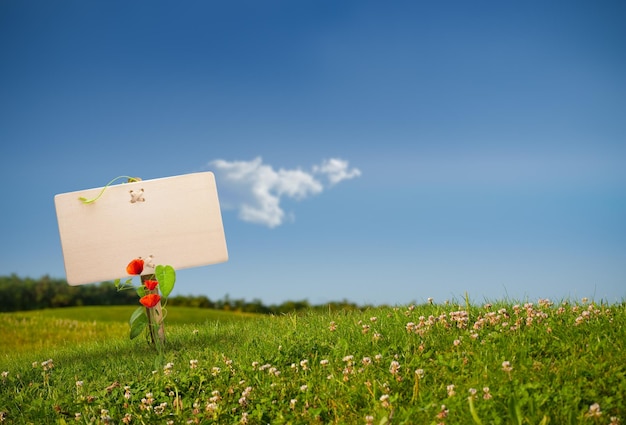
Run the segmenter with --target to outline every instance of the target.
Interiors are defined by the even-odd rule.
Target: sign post
[[[154,332],[149,332],[150,337],[150,341],[154,346],[158,343],[163,345],[165,341],[164,318],[162,308],[160,303],[158,303],[151,309],[146,307],[146,316],[148,321],[147,325],[150,330],[156,328],[156,337]],[[143,285],[148,280],[154,280],[156,276],[152,274],[150,275],[141,275],[141,281]],[[158,338],[158,341],[154,338]],[[155,323],[152,322],[154,319]]]
[[[131,259],[142,259],[147,266],[140,271],[142,283],[154,279],[154,264],[167,264],[176,269],[184,269],[228,261],[228,256],[215,179],[211,171],[150,180],[129,179],[127,183],[55,195],[54,199],[67,280],[70,285],[79,285],[128,277],[126,266]],[[158,334],[161,342],[165,341],[161,307],[160,302],[155,307],[154,316],[147,314],[149,322],[155,316],[160,321]],[[155,291],[148,289],[147,294]]]

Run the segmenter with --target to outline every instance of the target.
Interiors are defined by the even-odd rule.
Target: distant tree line
[[[80,306],[113,305],[138,305],[138,298],[134,290],[118,291],[113,282],[104,282],[97,284],[70,286],[65,280],[53,278],[46,275],[38,279],[22,278],[13,274],[9,276],[0,276],[0,312],[9,312],[53,308]],[[295,312],[310,309],[341,310],[361,310],[370,306],[359,306],[346,300],[339,302],[332,302],[321,305],[310,305],[307,300],[295,301],[286,301],[277,305],[265,305],[258,299],[247,301],[243,299],[232,299],[227,295],[222,299],[214,301],[203,295],[177,295],[168,297],[168,306],[183,306],[241,312],[269,314],[279,314]]]

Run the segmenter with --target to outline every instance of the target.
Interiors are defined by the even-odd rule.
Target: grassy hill
[[[75,344],[86,342],[104,342],[111,338],[127,338],[129,330],[128,321],[131,314],[137,307],[133,306],[91,306],[87,307],[73,307],[39,310],[14,313],[0,313],[0,336],[3,342],[0,346],[0,365],[3,357],[19,353],[42,349],[47,349],[70,343]],[[174,306],[167,308],[166,325],[200,325],[212,322],[225,322],[249,319],[257,316],[252,314],[231,312],[227,311]]]
[[[312,312],[301,315],[251,317],[198,310],[192,311],[172,309],[166,322],[167,348],[162,359],[140,338],[129,340],[126,320],[132,309],[104,307],[8,314],[0,314],[0,337],[3,343],[0,361],[0,419],[8,423],[63,424],[71,423],[214,424],[455,424],[558,425],[587,424],[626,424],[626,306],[583,301],[554,304],[545,299],[533,304],[504,302],[482,305],[428,304],[378,308],[348,312]],[[24,346],[13,341],[22,337]]]

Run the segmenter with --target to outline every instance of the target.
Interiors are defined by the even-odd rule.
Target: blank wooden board
[[[90,199],[99,195],[103,188],[97,188],[55,195],[55,204],[67,279],[69,285],[79,285],[127,277],[126,266],[133,259],[140,257],[146,259],[151,256],[154,264],[170,265],[177,269],[195,267],[228,261],[228,254],[214,175],[209,171],[178,176],[113,185],[108,187],[97,201],[87,204],[80,201],[79,197]]]

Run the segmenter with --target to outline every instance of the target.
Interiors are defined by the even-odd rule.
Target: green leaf
[[[122,284],[121,279],[116,279],[114,282],[116,288],[118,292],[124,290],[130,289],[133,288],[132,282],[132,278],[127,278]]]
[[[146,295],[147,293],[145,286],[141,285],[142,286],[137,287],[136,292],[137,294],[140,298]]]
[[[475,407],[474,404],[472,395],[467,398],[468,400],[471,415],[474,421],[477,425],[482,425],[482,422],[479,417]]]
[[[141,316],[145,316],[145,308],[143,307],[138,307],[131,315],[129,322],[130,326],[132,326],[135,321]]]
[[[523,421],[521,410],[521,407],[513,395],[509,400],[508,406],[509,410],[509,414],[511,419],[511,423],[515,425],[521,425]]]
[[[145,319],[145,315],[143,320],[138,320],[134,322],[130,329],[130,338],[131,340],[135,338],[141,334],[146,328],[148,323],[146,317]]]
[[[176,279],[176,275],[175,271],[173,267],[168,265],[165,266],[161,265],[157,265],[155,269],[155,274],[156,278],[159,283],[160,290],[163,297],[167,297],[172,291],[174,287]]]
[[[142,333],[148,324],[148,319],[145,313],[145,309],[142,307],[140,307],[136,310],[135,310],[131,316],[130,323],[130,338],[131,340],[135,338]]]

